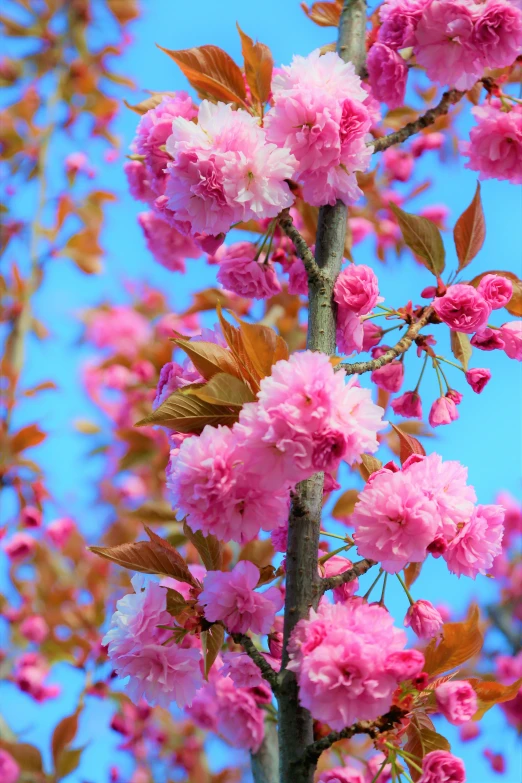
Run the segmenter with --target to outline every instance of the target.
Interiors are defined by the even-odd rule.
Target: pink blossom
[[[217,715],[218,707],[216,698],[215,685],[213,679],[213,675],[216,669],[216,663],[212,668],[209,674],[209,681],[204,683],[201,688],[197,691],[192,701],[191,705],[185,708],[185,712],[198,727],[206,731],[217,732]]]
[[[230,676],[236,687],[241,688],[254,688],[265,685],[265,681],[262,676],[260,670],[254,661],[245,653],[225,652],[223,655],[223,666],[219,673],[223,676]],[[265,655],[264,657],[271,666],[276,662],[269,656]]]
[[[504,544],[509,542],[518,535],[522,535],[522,504],[518,501],[508,492],[502,490],[497,497],[497,503],[504,507],[505,511],[504,525],[505,531],[504,540]],[[521,668],[521,677],[522,675],[522,666]],[[522,665],[522,656],[521,663]]]
[[[230,633],[246,633],[249,629],[254,633],[265,634],[269,632],[277,611],[282,608],[283,600],[280,590],[276,587],[270,588],[262,593],[254,591],[260,576],[259,569],[250,561],[240,561],[231,572],[208,572],[203,583],[204,588],[198,600],[205,608],[205,616],[211,623],[222,619]]]
[[[481,368],[475,368],[466,372],[465,375],[467,381],[475,393],[480,394],[483,390],[488,382],[491,378],[491,374],[490,370]]]
[[[391,180],[396,180],[402,182],[407,182],[410,178],[413,172],[414,164],[414,160],[411,152],[398,148],[392,146],[384,151],[382,158],[386,173]]]
[[[420,396],[417,391],[404,392],[400,397],[398,397],[392,400],[391,405],[392,408],[396,414],[401,415],[407,418],[418,418],[422,419],[422,405]]]
[[[369,266],[350,264],[338,275],[334,288],[334,300],[340,308],[347,309],[354,312],[359,316],[370,312],[378,302],[383,301],[379,294],[378,281],[374,271]]]
[[[370,320],[363,320],[363,340],[362,351],[369,351],[379,343],[383,335],[383,329]]]
[[[404,364],[400,361],[393,361],[389,363],[371,373],[371,380],[380,388],[391,393],[395,393],[399,391],[402,385],[404,378]]]
[[[39,703],[42,703],[48,699],[55,698],[60,694],[60,690],[59,686],[53,685],[47,685],[45,681],[49,672],[49,668],[45,660],[37,653],[26,653],[18,658],[14,674],[15,681],[20,690],[28,694]]]
[[[503,339],[502,339],[500,330],[487,327],[476,334],[471,338],[471,345],[485,351],[490,351],[498,349],[504,349],[505,344]]]
[[[311,610],[309,619],[300,621],[294,630],[290,642],[290,662],[287,668],[296,672],[299,686],[299,698],[302,705],[311,711],[313,717],[330,725],[332,729],[338,730],[359,720],[372,719],[389,709],[393,692],[397,684],[396,677],[384,670],[384,659],[392,652],[402,650],[405,645],[405,634],[393,626],[393,619],[383,608],[356,599],[347,603],[322,604],[317,611]]]
[[[45,640],[49,633],[49,628],[47,623],[43,617],[39,615],[33,615],[27,617],[22,623],[20,627],[20,633],[27,639],[32,642],[39,644]]]
[[[0,749],[0,780],[4,783],[17,783],[21,773],[20,767],[14,758],[5,749]]]
[[[79,173],[84,173],[90,178],[94,177],[95,171],[90,165],[86,154],[82,152],[75,152],[68,155],[65,159],[65,171],[68,176],[73,177]]]
[[[438,317],[452,329],[458,331],[470,334],[482,330],[486,325],[491,312],[491,307],[481,294],[473,286],[466,284],[458,284],[448,287],[444,295],[435,299],[433,303],[433,307]]]
[[[365,779],[361,771],[353,767],[349,767],[336,767],[322,772],[317,781],[317,783],[365,783]]]
[[[398,682],[415,679],[420,675],[423,670],[425,663],[424,655],[421,651],[414,649],[393,652],[388,655],[385,660],[385,667],[386,671],[396,678]]]
[[[58,548],[63,548],[76,528],[75,521],[68,517],[64,517],[53,520],[47,525],[46,534],[54,545]]]
[[[430,426],[435,427],[449,424],[459,418],[458,411],[454,400],[446,396],[437,398],[432,405],[428,418]]]
[[[268,644],[271,655],[276,661],[280,661],[282,657],[283,647],[283,634],[284,618],[281,616],[276,616],[273,627],[268,637]]]
[[[482,10],[475,22],[473,32],[473,45],[480,55],[484,66],[491,69],[509,66],[515,61],[522,47],[522,11],[511,3],[503,0],[487,0],[481,8]]]
[[[443,229],[445,228],[445,222],[449,214],[449,210],[447,206],[443,204],[437,204],[433,205],[427,206],[419,210],[419,215],[430,220]]]
[[[446,551],[443,556],[447,563],[450,571],[458,576],[464,575],[474,579],[479,574],[485,574],[492,566],[494,560],[501,552],[504,512],[502,506],[492,505],[478,505],[468,521],[462,525],[454,539],[450,542]]]
[[[281,552],[286,553],[287,549],[288,537],[288,526],[289,525],[285,524],[271,531],[270,536],[275,552]]]
[[[357,245],[373,232],[374,228],[373,224],[368,219],[361,217],[352,217],[348,219],[348,225],[351,232],[352,245]]]
[[[363,349],[364,337],[364,323],[360,317],[351,310],[340,308],[337,313],[336,343],[340,353],[347,355],[358,353]]]
[[[469,721],[462,725],[459,730],[459,737],[462,742],[466,742],[474,739],[480,735],[480,728],[477,722]]]
[[[437,706],[441,714],[453,725],[461,725],[469,721],[477,711],[478,707],[478,701],[477,696],[471,684],[467,681],[450,680],[438,686],[435,690],[435,694]]]
[[[416,136],[413,140],[410,148],[412,153],[415,158],[419,157],[427,151],[440,149],[444,143],[444,137],[443,133],[436,131],[431,131],[433,132],[422,133]]]
[[[109,348],[127,357],[132,358],[137,354],[141,346],[145,344],[150,338],[150,325],[145,317],[128,306],[117,305],[110,308],[97,311],[90,320],[87,327],[87,339],[100,349]]]
[[[397,50],[413,46],[414,42],[414,36],[418,23],[429,0],[392,0],[381,5],[379,11],[382,25],[379,29],[378,40],[391,48]]]
[[[389,763],[382,766],[386,759],[383,753],[378,753],[370,758],[367,763],[367,768],[366,772],[365,783],[374,783],[378,771],[380,776],[376,779],[381,783],[389,783],[392,777],[392,767]]]
[[[446,751],[440,750],[430,752],[423,757],[422,762],[422,774],[417,783],[465,783],[466,777],[465,768],[462,760]]]
[[[165,577],[160,580],[160,586],[171,588],[182,595],[187,601],[194,597],[192,586],[185,582],[169,577]],[[203,565],[196,563],[190,563],[188,568],[193,577],[202,583],[207,573],[206,569]]]
[[[457,0],[434,0],[424,9],[416,30],[414,50],[417,62],[426,68],[429,79],[440,84],[447,84],[460,90],[469,90],[483,73],[483,65],[472,40],[474,19],[472,10],[470,6]]]
[[[398,108],[404,104],[406,86],[408,71],[405,61],[397,52],[383,43],[375,42],[368,52],[367,66],[372,93],[378,101],[386,104],[391,109]]]
[[[21,511],[21,524],[26,528],[37,528],[41,526],[42,519],[42,515],[40,510],[33,506],[25,506]]]
[[[202,382],[203,378],[195,368],[191,362],[186,362],[181,366],[175,362],[169,362],[162,367],[156,391],[156,395],[153,403],[153,407],[157,407],[172,394],[179,389],[189,384]]]
[[[391,473],[387,471],[372,477],[372,481],[366,485],[360,495],[351,518],[351,522],[355,529],[354,538],[359,552],[362,556],[380,561],[383,568],[390,573],[395,573],[400,570],[409,562],[422,562],[426,557],[426,549],[436,535],[438,524],[435,505],[409,477],[407,472]]]
[[[146,166],[141,161],[126,161],[123,168],[127,179],[130,195],[135,199],[146,203],[152,206],[157,195],[152,189]]]
[[[305,296],[308,295],[308,277],[303,263],[301,259],[297,258],[296,259],[287,270],[289,275],[288,286],[288,292],[292,295],[301,295]]]
[[[8,558],[14,563],[22,562],[32,556],[36,548],[36,542],[34,538],[28,534],[23,532],[17,532],[4,542],[3,547]]]
[[[229,743],[235,747],[247,749],[254,753],[259,749],[264,737],[264,713],[257,705],[253,695],[244,689],[237,689],[229,677],[218,679],[215,686],[215,696],[217,704],[216,718],[218,731]]]
[[[409,607],[404,621],[404,625],[411,628],[418,637],[424,639],[429,639],[438,635],[442,629],[443,621],[441,615],[437,610],[429,601],[423,600],[418,600]]]
[[[463,394],[454,389],[449,388],[446,393],[446,397],[451,400],[457,405],[461,403],[463,398]]]
[[[513,321],[502,325],[500,331],[501,337],[504,343],[504,350],[508,357],[522,362],[522,321]]]
[[[337,556],[332,556],[325,561],[320,567],[323,576],[327,577],[336,576],[350,569],[354,565],[351,561],[345,557]],[[334,601],[341,602],[348,600],[357,592],[359,585],[358,579],[353,580],[333,589],[333,593]]]
[[[490,179],[507,180],[514,184],[522,184],[522,106],[514,106],[508,111],[503,111],[495,104],[487,104],[472,108],[472,113],[478,123],[470,130],[470,142],[462,145],[462,152],[470,158],[465,167],[478,172],[480,179]]]
[[[200,248],[188,237],[184,236],[159,215],[153,212],[143,212],[138,215],[138,221],[143,231],[148,249],[156,261],[169,270],[174,271],[185,272],[185,258],[198,258],[202,255]]]
[[[492,309],[498,309],[504,307],[510,301],[513,291],[512,283],[508,278],[495,274],[486,274],[480,281],[477,289]]]
[[[267,299],[279,293],[281,289],[273,264],[263,257],[258,257],[257,247],[253,243],[241,241],[227,247],[220,260],[217,278],[223,287],[241,296],[258,299]]]

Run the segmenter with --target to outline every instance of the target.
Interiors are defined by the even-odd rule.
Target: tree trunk
[[[280,783],[312,783],[315,765],[302,765],[301,758],[305,747],[313,741],[313,721],[310,713],[299,705],[297,681],[294,674],[285,669],[288,658],[287,647],[289,636],[298,621],[308,616],[311,607],[316,607],[320,596],[317,563],[324,476],[319,472],[296,487],[290,516],[286,565],[286,583],[283,666],[280,677],[279,720]],[[331,355],[335,353],[335,309],[332,297],[334,284],[341,267],[345,243],[347,212],[345,204],[338,200],[336,206],[322,206],[319,215],[316,242],[316,261],[321,270],[321,279],[309,285],[309,312],[307,348]],[[345,0],[340,20],[337,50],[344,61],[353,61],[359,73],[363,72],[365,61],[366,0]]]

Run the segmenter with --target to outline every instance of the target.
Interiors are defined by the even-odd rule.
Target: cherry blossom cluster
[[[499,505],[476,505],[476,496],[473,488],[467,484],[467,469],[455,461],[443,461],[439,455],[432,454],[426,457],[412,454],[400,469],[393,463],[389,463],[372,475],[360,495],[351,518],[355,530],[354,537],[359,552],[362,556],[378,560],[386,571],[395,574],[411,562],[423,562],[429,554],[444,558],[450,571],[458,576],[464,575],[473,578],[490,570],[496,556],[500,554],[503,532],[504,508]]]
[[[350,264],[339,275],[336,281],[334,291],[334,299],[337,305],[337,323],[336,340],[339,351],[347,355],[363,350],[367,350],[371,347],[372,335],[375,336],[375,329],[371,322],[364,322],[361,316],[370,313],[376,304],[384,300],[379,295],[378,281],[374,272],[369,266]]]
[[[355,377],[346,384],[344,371],[335,372],[327,356],[309,351],[293,354],[290,359],[277,362],[272,369],[272,374],[261,381],[257,401],[243,406],[237,423],[231,428],[206,426],[201,435],[186,438],[173,453],[166,481],[171,492],[173,506],[185,514],[192,529],[216,535],[219,539],[246,542],[255,537],[259,531],[284,527],[288,518],[289,490],[298,482],[318,471],[333,472],[342,458],[352,465],[364,453],[374,453],[378,447],[377,434],[384,426],[381,408],[372,402],[370,391],[360,387]]]

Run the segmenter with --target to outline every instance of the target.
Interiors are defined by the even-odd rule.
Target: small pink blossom
[[[508,357],[518,361],[522,361],[522,321],[513,321],[502,325],[500,330],[500,334],[504,344],[504,350]]]
[[[458,576],[464,575],[474,579],[479,574],[486,574],[493,564],[494,558],[501,553],[502,545],[504,512],[502,506],[492,505],[478,505],[468,521],[464,523],[455,537],[450,543],[443,556],[447,563],[450,571]]]
[[[75,152],[68,155],[65,159],[65,171],[68,176],[73,177],[79,173],[83,173],[90,178],[93,178],[95,171],[89,164],[86,154],[82,152]]]
[[[246,633],[249,629],[254,633],[264,634],[268,633],[273,623],[276,612],[283,607],[283,599],[280,591],[277,587],[270,588],[263,593],[254,591],[260,576],[259,569],[250,561],[240,561],[231,572],[208,572],[204,580],[204,588],[198,599],[205,608],[205,617],[211,622],[222,620],[231,633]]]
[[[360,317],[350,310],[340,308],[337,313],[336,342],[339,352],[345,355],[350,355],[354,353],[358,353],[363,349],[364,337],[364,323]]]
[[[414,138],[411,145],[411,151],[414,157],[418,158],[427,151],[436,150],[440,149],[444,143],[444,137],[443,133],[436,131],[433,132],[421,133]]]
[[[34,538],[28,534],[23,532],[17,532],[4,542],[3,547],[8,558],[14,563],[21,562],[31,557],[36,548],[36,542]]]
[[[308,277],[303,263],[301,259],[297,258],[296,259],[287,270],[289,275],[288,286],[288,293],[292,295],[297,295],[308,296]]]
[[[504,526],[505,530],[504,540],[504,544],[508,543],[517,536],[522,534],[522,504],[517,500],[508,492],[503,491],[498,494],[496,499],[498,504],[505,508]],[[520,676],[522,676],[522,655],[521,658],[521,672]]]
[[[152,189],[146,166],[141,161],[126,161],[123,168],[127,179],[130,195],[135,199],[146,203],[152,206],[157,195]]]
[[[435,427],[449,424],[453,421],[457,420],[459,416],[456,404],[453,399],[446,396],[437,398],[432,405],[428,418],[430,426]]]
[[[160,216],[153,212],[143,212],[138,215],[138,221],[143,231],[148,249],[159,264],[172,271],[185,272],[185,258],[200,258],[201,250],[190,238],[183,235]]]
[[[374,271],[366,265],[349,264],[338,276],[334,288],[334,300],[340,308],[352,311],[358,316],[368,314],[375,306],[379,302],[383,301],[379,294],[378,281]]]
[[[362,217],[352,217],[347,220],[351,232],[352,242],[354,246],[361,242],[369,235],[373,232],[374,228],[373,223],[367,219]]]
[[[320,570],[324,572],[324,577],[336,576],[350,569],[354,565],[351,561],[345,557],[338,556],[334,556],[329,558],[320,566]],[[353,580],[333,589],[333,597],[335,602],[342,602],[348,600],[357,592],[359,585],[358,579]]]
[[[487,327],[471,337],[471,345],[485,351],[490,351],[500,349],[504,349],[505,344],[503,339],[502,339],[500,330]]]
[[[474,739],[480,735],[480,727],[476,722],[472,721],[468,721],[460,726],[459,733],[459,737],[462,742],[466,742],[470,741]]]
[[[0,749],[0,780],[4,783],[17,783],[21,773],[20,767],[14,758],[5,749]]]
[[[236,688],[229,677],[220,677],[215,685],[215,697],[217,704],[216,719],[218,731],[232,746],[249,750],[254,753],[259,749],[264,737],[264,712],[258,707],[252,694],[248,690]]]
[[[47,525],[46,534],[54,545],[58,548],[63,548],[76,528],[75,521],[68,517],[64,517],[53,520]]]
[[[368,52],[367,66],[372,93],[377,100],[388,105],[390,109],[398,108],[404,104],[406,86],[408,71],[405,61],[398,53],[383,43],[375,42]]]
[[[393,652],[388,655],[385,660],[385,669],[396,678],[398,682],[402,682],[406,680],[412,680],[418,677],[423,670],[425,663],[424,655],[421,651],[414,649]]]
[[[383,336],[383,329],[370,320],[363,320],[363,340],[362,351],[369,351],[374,347],[379,344]]]
[[[21,512],[21,524],[26,528],[37,528],[41,526],[42,519],[42,515],[41,511],[37,508],[33,506],[25,506]]]
[[[481,12],[475,22],[473,32],[473,45],[480,55],[484,66],[491,69],[509,66],[515,61],[522,47],[522,11],[511,3],[503,0],[487,0],[481,7]]]
[[[491,378],[491,374],[490,370],[481,368],[475,368],[466,372],[465,375],[467,381],[475,393],[480,394],[483,390]]]
[[[471,684],[467,681],[450,680],[438,686],[435,690],[435,694],[437,706],[442,715],[453,725],[461,725],[469,721],[477,711],[478,707],[478,701],[477,696]]]
[[[437,610],[429,601],[423,600],[418,600],[409,607],[404,621],[404,625],[411,628],[418,637],[424,639],[429,639],[438,635],[442,629],[443,621],[441,615]]]
[[[391,180],[396,180],[402,182],[407,182],[410,178],[413,172],[414,164],[414,160],[411,152],[391,146],[383,154],[382,158],[386,173]]]
[[[220,672],[223,677],[230,676],[236,687],[241,688],[253,688],[264,683],[260,670],[254,661],[245,653],[225,652],[223,655],[223,666]]]
[[[371,373],[371,380],[380,388],[391,393],[395,393],[399,391],[402,385],[404,378],[404,366],[402,361],[393,361],[389,363]]]
[[[396,414],[409,418],[416,418],[423,419],[421,396],[416,391],[404,392],[400,397],[394,398],[391,403],[392,408]]]
[[[276,616],[273,627],[268,637],[268,642],[270,653],[274,659],[280,661],[282,657],[283,647],[283,632],[284,618],[281,616]]]
[[[445,229],[445,223],[450,211],[447,206],[443,204],[436,204],[434,205],[427,206],[419,210],[419,215],[428,219],[435,223],[440,229]]]
[[[343,767],[335,767],[325,771],[323,771],[317,780],[317,783],[365,783],[365,779],[361,771],[352,767],[345,766]]]
[[[486,274],[480,281],[477,290],[484,298],[493,310],[504,307],[510,300],[513,292],[513,288],[511,280],[501,275],[493,274]]]
[[[417,783],[466,783],[466,777],[465,768],[461,759],[446,751],[440,750],[430,752],[423,757],[422,762],[422,774]]]
[[[394,0],[394,2],[387,2],[380,5],[379,14],[382,21],[378,37],[380,41],[396,51],[414,45],[414,36],[418,23],[429,0]]]
[[[43,617],[39,615],[33,615],[26,618],[22,623],[20,627],[20,631],[23,636],[30,641],[39,644],[43,642],[47,637],[49,633],[49,628],[47,623]]]
[[[279,293],[281,289],[273,264],[262,256],[258,257],[257,247],[253,243],[241,241],[227,247],[220,260],[217,278],[223,287],[237,294],[248,298],[267,299]]]
[[[127,357],[132,358],[137,354],[141,346],[145,344],[150,337],[150,325],[145,317],[128,306],[117,305],[110,308],[97,311],[90,320],[87,327],[87,339],[100,349],[109,348]]]
[[[490,179],[507,180],[514,184],[522,184],[522,106],[516,106],[507,111],[503,111],[495,104],[487,104],[472,108],[472,113],[478,123],[470,130],[470,141],[462,145],[463,153],[469,157],[466,168],[479,172],[479,179]]]
[[[481,331],[486,325],[491,312],[491,307],[481,294],[473,286],[465,284],[457,284],[449,287],[443,296],[435,299],[433,303],[433,307],[438,317],[452,329],[469,334],[475,332]]]

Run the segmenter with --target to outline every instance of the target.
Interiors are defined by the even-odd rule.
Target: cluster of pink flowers
[[[366,170],[370,165],[371,151],[365,144],[373,120],[367,105],[368,95],[355,71],[352,63],[344,63],[336,53],[329,52],[321,56],[318,49],[306,57],[296,56],[290,66],[284,66],[272,81],[273,105],[264,119],[268,139],[282,148],[288,149],[297,161],[296,178],[302,184],[304,199],[313,205],[335,204],[337,199],[351,204],[362,195],[353,172]]]
[[[475,578],[479,573],[484,574],[491,568],[495,557],[500,554],[503,531],[503,507],[496,505],[475,505],[476,497],[473,488],[467,484],[467,470],[456,461],[443,461],[439,455],[432,454],[427,457],[413,455],[404,464],[401,471],[393,462],[373,474],[360,495],[351,518],[355,530],[354,539],[361,555],[378,560],[387,572],[396,573],[410,562],[423,562],[429,553],[436,557],[444,557],[451,572]]]
[[[15,682],[20,690],[26,693],[39,703],[58,697],[61,691],[58,685],[47,683],[47,678],[51,669],[43,656],[36,652],[26,652],[17,659],[14,675]]]
[[[508,110],[497,101],[475,107],[471,110],[477,122],[470,132],[470,140],[461,145],[462,152],[470,158],[465,167],[478,172],[481,179],[490,179],[507,180],[514,184],[522,184],[522,106],[514,105]]]
[[[232,428],[207,426],[200,435],[185,439],[171,461],[168,471],[168,482],[174,507],[186,514],[192,529],[214,534],[220,539],[246,542],[255,537],[260,530],[274,530],[285,525],[288,513],[289,490],[294,484],[318,471],[333,471],[342,459],[352,464],[364,453],[373,453],[378,447],[377,434],[384,426],[381,408],[372,402],[370,391],[360,387],[355,377],[346,385],[343,371],[335,373],[327,355],[307,351],[293,354],[289,360],[281,360],[274,365],[271,376],[262,379],[257,401],[243,406],[238,422]]]
[[[109,348],[125,357],[132,358],[138,353],[140,347],[150,339],[151,329],[148,320],[142,315],[130,307],[116,304],[109,309],[99,310],[89,322],[87,328],[87,339],[93,343],[97,348],[104,349]]]
[[[257,246],[251,242],[242,241],[233,244],[225,248],[219,259],[219,267],[217,278],[224,288],[242,296],[259,299],[267,299],[279,293],[281,289],[273,263],[264,254],[260,255]]]
[[[350,264],[339,275],[336,281],[334,291],[334,299],[337,305],[337,327],[336,340],[340,353],[349,354],[363,350],[365,341],[365,323],[360,317],[369,313],[376,304],[384,300],[379,295],[378,281],[374,272],[369,266]],[[370,332],[374,329],[370,325]]]
[[[326,723],[338,731],[358,720],[373,719],[389,710],[397,683],[415,678],[421,673],[424,663],[423,654],[416,650],[405,650],[406,634],[393,626],[393,619],[387,611],[378,605],[369,605],[361,599],[354,598],[345,603],[330,604],[322,602],[317,612],[312,609],[309,619],[299,621],[292,634],[289,644],[290,660],[288,668],[297,673],[300,703],[309,710],[315,718]]]
[[[156,261],[169,270],[174,271],[185,272],[185,258],[200,258],[201,250],[190,237],[185,236],[172,226],[160,215],[153,211],[149,211],[138,214],[138,221],[143,231],[147,247]]]
[[[417,783],[450,783],[466,783],[466,774],[464,764],[461,759],[446,751],[440,750],[430,752],[423,757],[422,762],[422,773]]]
[[[171,631],[157,626],[172,624],[172,617],[166,610],[166,590],[157,583],[147,579],[139,573],[132,578],[133,592],[118,601],[111,622],[111,626],[101,642],[108,647],[109,657],[118,675],[122,678],[130,677],[125,689],[135,702],[144,697],[149,703],[168,707],[174,700],[181,708],[190,703],[202,682],[200,650],[166,643],[172,635]]]

